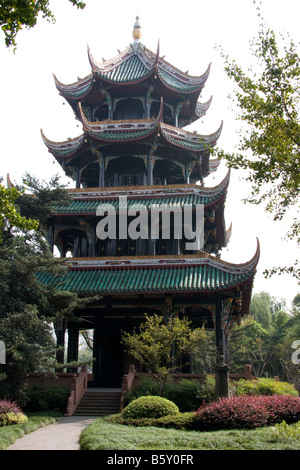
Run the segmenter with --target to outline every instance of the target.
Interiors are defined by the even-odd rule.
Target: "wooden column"
[[[65,343],[65,323],[63,319],[62,321],[60,321],[55,324],[56,342],[57,349],[58,349],[56,353],[56,359],[58,363],[63,364],[64,364]],[[61,369],[58,370],[62,370],[62,367]]]
[[[78,361],[78,353],[79,333],[79,329],[77,324],[75,323],[70,323],[68,326],[68,344],[67,357],[67,361],[68,363]],[[74,367],[76,368],[70,367],[72,368],[68,368],[68,372],[76,372],[78,368]]]

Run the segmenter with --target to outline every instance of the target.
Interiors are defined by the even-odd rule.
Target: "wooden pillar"
[[[65,324],[64,320],[57,322],[55,326],[56,340],[57,351],[56,354],[56,359],[59,364],[64,364],[65,342]],[[58,369],[61,370],[63,369]]]
[[[76,171],[76,189],[79,188],[80,188],[80,179],[81,173],[79,168],[77,168]]]
[[[153,165],[154,167],[151,157],[151,151],[147,156],[147,184],[148,186],[152,186],[153,184]]]
[[[68,344],[67,357],[67,361],[68,363],[73,362],[77,362],[78,360],[78,351],[79,333],[79,329],[77,324],[75,323],[70,323],[68,326]],[[76,372],[78,368],[70,367],[72,368],[68,368],[68,372]]]
[[[101,153],[101,157],[100,155],[98,161],[99,165],[99,187],[105,187],[105,158]]]

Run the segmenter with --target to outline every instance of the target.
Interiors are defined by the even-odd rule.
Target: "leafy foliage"
[[[25,411],[45,411],[49,410],[54,411],[65,412],[70,391],[67,387],[57,386],[53,386],[45,387],[36,385],[31,387],[26,388],[25,393],[27,398],[27,402],[24,408]]]
[[[7,47],[13,46],[16,47],[16,35],[23,27],[30,28],[34,27],[40,14],[49,21],[55,22],[54,16],[49,6],[49,0],[6,0],[5,2],[1,2],[0,9],[0,24],[5,36],[5,43]],[[83,9],[85,6],[85,2],[78,0],[69,0],[72,4],[78,8]]]
[[[259,379],[250,381],[242,379],[237,382],[235,388],[235,394],[238,395],[286,395],[297,396],[299,395],[297,391],[293,385],[287,382],[278,381],[270,378],[261,378]]]
[[[240,142],[236,153],[227,153],[219,150],[219,156],[224,156],[232,168],[248,170],[249,174],[247,178],[252,183],[252,194],[245,200],[254,204],[266,203],[266,210],[273,214],[274,220],[281,220],[288,209],[294,206],[298,211],[299,207],[300,185],[300,134],[299,111],[300,73],[300,60],[295,43],[291,41],[281,47],[273,31],[265,28],[262,23],[257,39],[252,42],[252,52],[259,66],[258,71],[252,74],[251,69],[247,74],[238,64],[223,52],[226,74],[235,84],[234,98],[238,111],[237,117],[243,124]],[[266,276],[276,273],[289,272],[299,278],[300,270],[296,259],[294,266],[274,268],[265,271]],[[299,220],[295,218],[287,235],[287,239],[295,239],[300,245],[299,230]]]
[[[202,348],[207,341],[207,336],[204,328],[192,329],[191,324],[186,318],[170,317],[165,320],[163,316],[154,315],[152,316],[145,314],[145,321],[140,324],[139,331],[134,330],[134,333],[123,332],[122,341],[129,353],[145,367],[148,372],[158,379],[160,387],[160,394],[164,394],[166,380],[170,373],[176,371],[180,366],[180,359],[182,355],[194,352]]]
[[[36,276],[37,272],[48,272],[56,277],[65,273],[67,268],[63,264],[64,260],[53,257],[45,235],[46,223],[46,213],[51,213],[51,208],[61,199],[65,201],[67,197],[65,189],[59,185],[57,178],[53,178],[48,185],[43,185],[31,177],[30,181],[31,194],[18,192],[18,209],[22,216],[33,214],[36,219],[40,221],[37,229],[31,231],[17,229],[7,223],[2,231],[2,242],[0,246],[0,324],[1,340],[6,344],[6,364],[0,366],[0,397],[6,397],[24,403],[25,397],[22,390],[28,373],[35,371],[49,372],[58,367],[52,325],[59,321],[73,318],[75,309],[87,302],[79,300],[76,294],[62,291],[53,287],[41,284]]]
[[[14,187],[10,188],[6,188],[0,183],[0,243],[2,240],[2,232],[5,227],[9,226],[13,226],[17,227],[21,229],[32,230],[37,229],[38,225],[38,222],[30,218],[28,219],[24,216],[22,216],[16,207],[15,202],[20,196],[22,193]]]

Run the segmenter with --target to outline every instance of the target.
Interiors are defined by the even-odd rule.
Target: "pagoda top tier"
[[[211,99],[205,103],[199,103],[198,99],[208,77],[210,66],[202,75],[193,76],[181,71],[166,61],[159,53],[159,45],[155,54],[140,43],[141,34],[139,21],[137,17],[133,32],[133,42],[122,52],[112,59],[96,62],[88,48],[88,55],[92,71],[87,77],[69,85],[64,85],[55,78],[56,87],[72,108],[78,121],[82,124],[83,134],[62,142],[50,141],[42,131],[42,137],[46,146],[62,167],[65,173],[76,181],[76,187],[96,187],[165,184],[187,184],[202,180],[218,167],[220,160],[210,159],[211,149],[215,145],[222,131],[222,123],[210,136],[184,130],[184,128],[205,114],[211,104]]]
[[[71,84],[63,84],[54,76],[56,86],[60,93],[72,107],[78,119],[78,105],[79,101],[84,106],[92,106],[95,102],[99,104],[105,101],[105,91],[112,93],[117,100],[126,95],[139,94],[143,97],[146,91],[150,100],[159,100],[162,95],[165,101],[180,107],[180,118],[177,126],[182,127],[190,124],[205,114],[210,105],[212,98],[204,103],[198,102],[199,96],[205,84],[210,72],[210,64],[204,73],[198,76],[192,76],[187,72],[183,72],[166,61],[159,53],[159,43],[155,54],[147,48],[140,41],[140,30],[138,16],[133,33],[134,41],[124,50],[111,59],[107,60],[103,59],[101,63],[95,61],[88,46],[88,56],[92,71],[88,76]]]

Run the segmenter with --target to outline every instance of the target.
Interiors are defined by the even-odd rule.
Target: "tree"
[[[268,343],[269,334],[267,330],[263,328],[261,324],[256,321],[253,317],[247,317],[242,321],[240,325],[235,325],[230,334],[229,349],[231,370],[234,372],[242,372],[246,363],[251,365],[253,373],[256,377],[262,377],[268,367],[270,357],[270,353]]]
[[[38,188],[31,194],[17,192],[20,215],[25,208],[29,215],[34,213],[36,219],[41,221],[36,230],[17,229],[13,226],[7,223],[2,230],[2,241],[0,248],[0,338],[6,344],[6,364],[0,366],[0,396],[17,400],[21,403],[23,399],[23,389],[27,374],[41,368],[46,372],[58,368],[53,341],[53,325],[62,320],[75,319],[74,311],[87,303],[78,298],[77,294],[62,290],[58,286],[46,285],[38,281],[37,272],[47,272],[60,279],[67,271],[67,267],[63,265],[64,260],[54,257],[45,236],[45,224],[46,216],[42,202],[47,200],[47,209],[51,214],[51,207],[59,202],[60,197],[65,202],[67,196],[54,177],[54,188],[50,182],[43,190],[42,185],[35,180]]]
[[[13,227],[13,226],[21,229],[32,230],[37,229],[38,225],[37,221],[30,218],[28,219],[20,214],[15,204],[16,201],[21,195],[23,193],[14,187],[10,188],[5,188],[1,183],[2,179],[0,177],[0,244],[2,240],[2,231],[8,226]]]
[[[54,15],[49,7],[49,0],[6,0],[0,3],[0,24],[5,36],[5,43],[7,47],[16,46],[16,38],[17,34],[24,26],[27,28],[31,28],[35,26],[39,15],[54,23],[55,21]],[[73,5],[80,9],[85,8],[85,2],[78,0],[69,0]]]
[[[191,323],[186,318],[170,317],[165,321],[163,316],[154,315],[152,316],[145,314],[145,321],[140,324],[139,331],[134,330],[133,333],[123,332],[122,337],[122,342],[127,350],[141,365],[145,367],[146,371],[155,377],[158,381],[161,395],[163,395],[167,378],[171,373],[176,371],[180,366],[180,360],[183,355],[194,353],[206,345],[208,338],[204,328],[191,329]]]
[[[262,24],[256,40],[252,42],[252,52],[257,62],[254,74],[251,70],[246,73],[237,63],[222,52],[225,64],[225,71],[228,77],[235,82],[236,88],[233,95],[238,111],[237,117],[244,125],[241,138],[236,153],[227,153],[221,150],[217,150],[219,157],[223,156],[232,168],[247,170],[248,174],[246,178],[252,184],[252,191],[246,201],[255,204],[265,203],[267,211],[273,214],[274,220],[281,220],[289,208],[293,207],[299,210],[300,183],[300,133],[299,110],[300,74],[300,61],[296,45],[291,40],[285,45],[287,38],[283,38],[283,46],[280,46],[274,32]],[[276,267],[265,271],[266,277],[275,273],[289,272],[300,279],[299,261],[295,260],[294,266]],[[298,219],[294,218],[286,237],[294,240],[300,245],[300,224]]]
[[[285,308],[286,304],[285,300],[277,297],[271,296],[268,292],[262,291],[253,295],[250,305],[249,314],[254,317],[255,320],[261,324],[264,329],[270,330],[271,327],[277,313]]]

